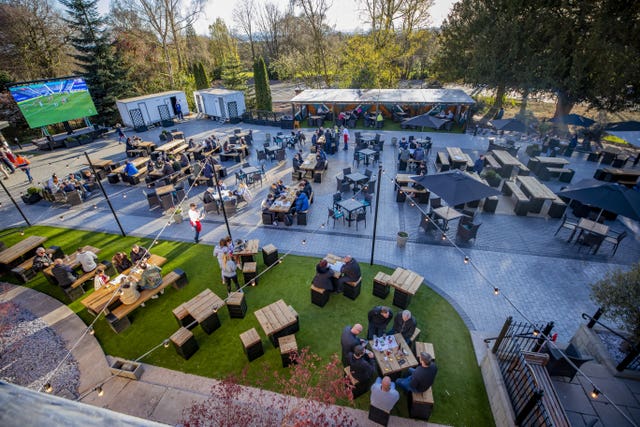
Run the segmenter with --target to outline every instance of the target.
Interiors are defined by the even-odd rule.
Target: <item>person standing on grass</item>
[[[204,217],[204,216],[201,212],[197,211],[197,207],[195,203],[191,203],[189,213],[188,211],[191,226],[194,228],[195,232],[194,240],[196,244],[199,243],[199,236],[202,228],[201,221]]]
[[[229,294],[231,292],[231,280],[235,283],[237,291],[240,291],[240,287],[237,275],[237,265],[233,259],[233,256],[229,253],[226,252],[222,254],[223,264],[221,268],[222,277],[223,281],[227,288]]]

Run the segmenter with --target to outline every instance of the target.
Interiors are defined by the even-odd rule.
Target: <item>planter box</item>
[[[21,197],[24,203],[30,205],[30,204],[34,204],[42,200],[42,196],[39,194],[32,194],[28,195],[22,195]]]
[[[141,376],[144,370],[142,364],[135,362],[119,358],[114,358],[114,360],[110,366],[110,371],[115,375],[131,379],[138,380]]]

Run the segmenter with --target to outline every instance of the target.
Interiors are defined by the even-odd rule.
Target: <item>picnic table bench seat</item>
[[[140,291],[140,297],[132,304],[122,304],[111,310],[110,311],[106,318],[114,332],[118,333],[130,326],[130,321],[127,316],[137,308],[142,306],[154,296],[159,293],[163,293],[166,287],[176,284],[181,277],[177,272],[173,271],[163,277],[162,283],[157,288],[151,289],[147,289]]]
[[[570,183],[575,173],[574,169],[564,168],[560,168],[543,166],[538,169],[538,175],[540,179],[546,181],[552,178],[557,177],[561,182],[565,182]]]
[[[135,174],[130,176],[123,174],[123,180],[124,180],[132,185],[136,185],[140,183],[141,178],[144,178],[147,173],[147,168],[145,165],[144,167],[138,168],[138,172]]]
[[[512,198],[515,199],[516,203],[514,210],[515,214],[521,216],[526,216],[529,210],[530,199],[524,193],[516,184],[515,182],[509,181],[505,181],[503,185],[503,194]]]
[[[29,256],[28,258],[18,265],[12,268],[11,272],[17,280],[23,284],[27,282],[36,276],[37,272],[33,270],[33,261],[34,256]],[[59,246],[51,246],[45,251],[52,259],[59,258],[64,256],[64,254]],[[4,250],[0,246],[0,251]]]
[[[500,173],[501,166],[491,153],[487,153],[484,157],[484,164],[486,168],[491,169],[492,169],[498,173]]]
[[[409,401],[409,410],[411,418],[418,418],[428,420],[432,412],[434,404],[433,387],[432,387],[421,393],[411,393]],[[424,342],[415,342],[415,351],[418,356],[422,352],[430,354],[434,360],[436,358],[433,344]]]
[[[451,168],[449,160],[448,153],[444,152],[438,152],[436,158],[436,163],[435,161],[436,166],[440,172],[448,171]]]

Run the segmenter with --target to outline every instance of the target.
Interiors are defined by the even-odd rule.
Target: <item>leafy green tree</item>
[[[609,273],[606,277],[592,285],[591,290],[591,296],[595,303],[599,305],[604,311],[604,316],[618,323],[626,330],[631,333],[636,343],[640,345],[640,263],[637,263],[628,271],[617,270]]]
[[[222,81],[226,88],[233,90],[244,90],[246,87],[246,80],[243,74],[242,66],[236,50],[229,54],[222,66]]]
[[[209,88],[209,83],[202,63],[199,62],[195,64],[194,63],[192,73],[194,77],[195,81],[195,86],[197,90]]]
[[[121,57],[112,44],[109,33],[105,29],[105,23],[98,13],[97,0],[60,0],[65,7],[69,18],[65,20],[73,31],[71,42],[77,52],[74,56],[79,71],[85,75],[87,83],[98,112],[104,122],[111,122],[117,119],[118,113],[115,103],[116,99],[130,94],[130,84],[127,78],[127,73]]]
[[[256,106],[258,110],[272,111],[272,100],[266,65],[261,55],[259,56],[254,63],[253,69],[254,71]]]

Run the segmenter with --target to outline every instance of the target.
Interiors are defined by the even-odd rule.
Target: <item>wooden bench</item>
[[[448,153],[442,152],[438,152],[437,155],[435,164],[439,171],[441,172],[450,170],[450,164],[448,156]]]
[[[137,173],[133,175],[129,176],[130,175],[123,175],[123,180],[125,180],[132,185],[135,185],[140,183],[140,179],[144,177],[146,175],[147,171],[147,167],[145,166],[146,167],[139,168]]]
[[[23,284],[26,283],[37,275],[37,272],[33,268],[33,262],[35,255],[32,257],[30,257],[23,262],[17,266],[11,269],[12,273],[17,280]],[[63,252],[59,246],[51,246],[50,248],[46,249],[46,253],[53,259],[64,256]],[[55,285],[57,283],[51,283]]]
[[[539,169],[539,175],[540,179],[546,181],[552,178],[558,178],[562,182],[570,183],[575,173],[573,169],[564,168],[544,167],[544,166]]]
[[[130,321],[127,316],[140,306],[142,306],[154,296],[159,293],[163,293],[165,288],[176,283],[180,279],[180,275],[174,271],[172,271],[163,277],[162,283],[157,287],[153,289],[145,289],[140,292],[140,296],[136,302],[128,305],[122,304],[112,310],[106,317],[106,318],[114,332],[118,333],[126,329],[130,325]]]
[[[537,387],[543,391],[541,401],[552,422],[552,425],[559,427],[570,427],[571,425],[560,401],[555,388],[552,382],[548,372],[545,366],[550,358],[548,354],[528,352],[523,352],[523,356],[525,361],[536,381]]]
[[[409,412],[411,417],[413,417],[428,420],[432,412],[434,404],[433,387],[431,387],[424,392],[420,393],[411,393],[411,397],[409,400]],[[425,352],[431,355],[435,362],[435,354],[433,344],[424,342],[415,342],[415,351],[418,356],[421,352]]]
[[[92,272],[85,273],[80,276],[68,287],[63,289],[68,298],[72,301],[74,301],[84,295],[85,291],[83,287],[84,283],[92,279],[95,275],[95,270],[91,271]]]
[[[311,291],[311,302],[316,305],[320,307],[324,307],[329,300],[330,293],[324,289],[311,285],[310,289]]]
[[[501,166],[495,158],[490,153],[486,153],[484,157],[484,161],[485,167],[486,167],[495,171],[498,173],[500,173]]]
[[[518,166],[518,175],[521,176],[529,176],[531,171],[530,170],[528,167],[523,164],[522,164]]]
[[[298,351],[297,341],[294,334],[283,336],[278,338],[278,342],[280,350],[283,369],[289,366],[292,364],[296,363],[296,359]]]
[[[522,216],[526,216],[529,210],[530,200],[518,186],[512,181],[505,181],[503,185],[503,194],[509,196],[517,202],[514,208],[516,215]]]

